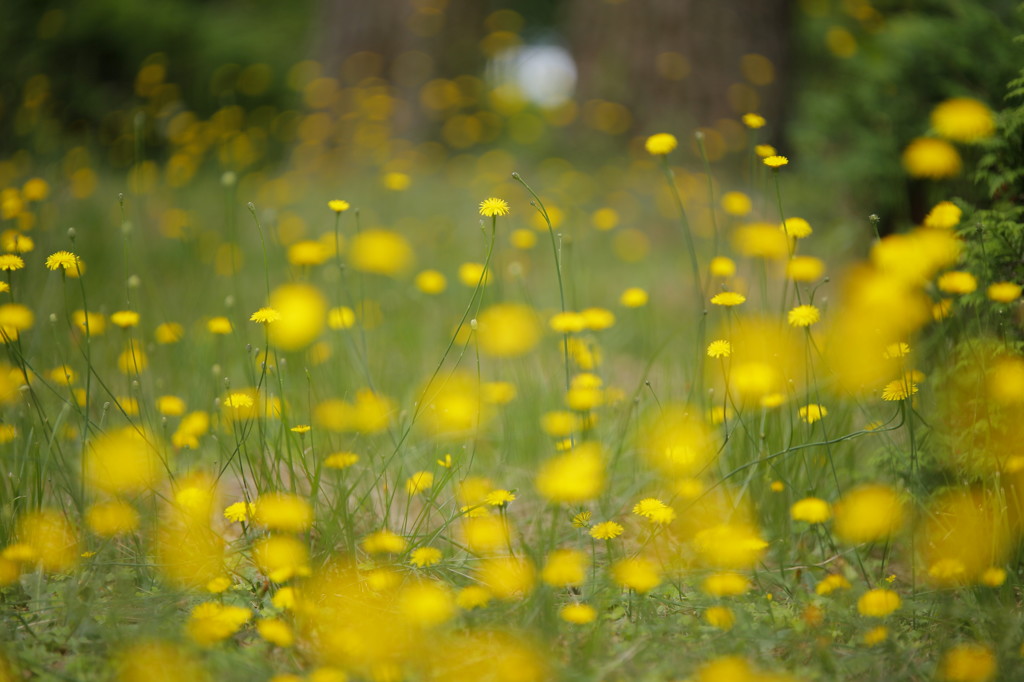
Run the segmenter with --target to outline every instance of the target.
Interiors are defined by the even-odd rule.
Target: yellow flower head
[[[0,271],[12,271],[22,269],[24,266],[24,261],[20,256],[13,254],[2,254],[0,257]]]
[[[621,536],[624,530],[623,526],[613,521],[608,521],[596,524],[590,529],[589,534],[594,538],[600,540],[609,540]]]
[[[707,349],[707,356],[713,358],[726,358],[731,355],[732,349],[730,342],[726,340],[715,340],[710,343]]]
[[[646,150],[651,154],[661,156],[666,155],[675,149],[678,145],[677,139],[673,135],[666,133],[660,133],[648,137],[645,143]]]
[[[279,321],[281,318],[281,314],[273,308],[269,307],[262,307],[253,313],[250,318],[250,321],[265,324],[270,324]]]
[[[488,217],[507,216],[510,210],[507,202],[499,198],[491,197],[481,202],[479,206],[479,212],[481,216]]]
[[[951,98],[936,106],[931,113],[931,126],[942,137],[955,142],[974,143],[990,137],[994,134],[996,128],[993,113],[983,102],[970,98]]]
[[[896,592],[883,588],[875,588],[863,594],[858,600],[857,605],[857,609],[860,614],[867,617],[882,618],[892,613],[900,607],[901,603],[900,597]]]
[[[962,166],[962,161],[956,149],[947,141],[933,138],[916,138],[907,146],[902,155],[902,163],[904,168],[911,177],[925,178],[937,180],[956,176],[960,173]]]
[[[772,155],[763,159],[763,163],[770,168],[777,169],[790,163],[787,157],[779,155]]]
[[[754,113],[747,113],[742,116],[742,122],[747,128],[754,129],[758,129],[764,127],[766,124],[766,119],[761,115]]]
[[[745,302],[746,298],[740,293],[728,291],[724,291],[713,296],[710,300],[711,304],[727,307],[737,306]]]
[[[809,497],[800,500],[793,504],[790,510],[790,514],[792,519],[813,524],[818,523],[822,523],[831,518],[831,510],[830,505],[826,501],[819,498]]]
[[[1022,285],[1011,282],[998,282],[990,285],[987,289],[987,297],[992,301],[1004,303],[1010,303],[1020,298],[1022,291]]]
[[[346,201],[339,199],[329,200],[328,205],[329,209],[337,213],[340,213],[346,211],[350,208],[350,204]]]
[[[795,307],[788,312],[788,321],[790,325],[797,327],[808,327],[819,321],[820,317],[820,312],[816,306],[806,304]]]
[[[925,217],[923,223],[924,227],[939,229],[949,229],[959,224],[962,216],[962,209],[955,204],[949,201],[942,201],[934,206]]]
[[[76,270],[80,261],[76,255],[67,251],[62,250],[54,253],[47,257],[45,265],[49,270],[55,270],[59,269],[68,270]]]

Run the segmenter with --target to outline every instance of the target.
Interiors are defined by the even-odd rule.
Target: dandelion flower
[[[941,137],[957,142],[974,143],[992,136],[996,129],[993,113],[983,102],[970,98],[952,98],[941,103],[932,110],[930,118],[932,127]]]
[[[24,261],[20,256],[13,254],[2,254],[0,257],[0,271],[13,271],[21,269],[24,267]]]
[[[964,271],[958,271],[954,270],[942,274],[938,279],[936,284],[939,290],[945,293],[956,294],[969,294],[976,290],[977,286],[977,280],[971,273]]]
[[[812,424],[818,421],[828,414],[827,408],[821,405],[812,403],[805,406],[800,407],[798,412],[801,419],[808,424]]]
[[[68,251],[61,250],[54,253],[47,257],[44,265],[50,270],[56,270],[60,268],[67,270],[75,270],[79,265],[79,260],[76,255]]]
[[[706,622],[713,627],[723,630],[729,630],[734,626],[735,620],[735,616],[732,610],[727,607],[721,606],[714,606],[707,609],[704,614]]]
[[[481,202],[479,206],[479,212],[481,216],[488,217],[507,216],[510,210],[508,203],[500,198],[490,197]]]
[[[339,199],[329,200],[328,205],[329,209],[337,213],[340,213],[346,211],[350,208],[349,202]]]
[[[798,217],[786,218],[783,223],[779,225],[779,229],[790,237],[801,239],[808,237],[813,233],[813,229],[806,219]]]
[[[509,490],[499,489],[490,492],[485,497],[485,501],[488,505],[495,506],[505,506],[516,499],[516,495]]]
[[[831,516],[831,510],[830,505],[826,501],[819,498],[809,497],[798,501],[791,506],[790,515],[793,520],[802,521],[813,524],[826,522]]]
[[[763,159],[763,163],[770,168],[777,169],[790,163],[787,157],[779,155],[772,155]]]
[[[208,320],[207,325],[207,329],[211,334],[220,335],[226,335],[232,333],[232,326],[230,321],[227,317],[219,316]]]
[[[637,287],[632,287],[624,290],[620,296],[620,304],[629,308],[636,308],[645,306],[648,302],[649,298],[648,294],[644,289]]]
[[[987,682],[996,676],[997,668],[997,660],[993,652],[989,647],[975,643],[965,643],[954,646],[945,653],[940,664],[940,678],[949,682]]]
[[[231,504],[223,510],[223,515],[228,521],[233,522],[243,523],[248,521],[253,512],[253,504],[242,501]]]
[[[754,113],[747,113],[742,116],[742,121],[745,126],[750,129],[760,129],[766,125],[766,119],[761,115]]]
[[[761,144],[754,147],[755,154],[763,159],[769,157],[776,155],[776,150],[773,146],[766,144]]]
[[[825,596],[837,590],[849,590],[852,586],[848,580],[843,576],[839,574],[830,574],[815,586],[815,592],[819,595]]]
[[[936,229],[950,229],[958,225],[961,219],[962,211],[957,205],[949,201],[942,201],[934,206],[925,217],[923,223],[924,227]]]
[[[857,609],[860,614],[867,617],[881,618],[889,615],[899,608],[901,604],[901,600],[898,594],[894,591],[883,588],[875,588],[863,594],[858,600],[857,605]]]
[[[740,217],[745,216],[751,212],[752,208],[752,203],[750,198],[747,194],[737,191],[730,191],[723,195],[720,202],[722,209],[729,215]]]
[[[256,624],[256,628],[261,638],[270,643],[283,648],[291,647],[294,643],[294,635],[290,626],[282,620],[274,618],[259,619]]]
[[[899,379],[890,382],[884,387],[881,396],[884,401],[901,401],[918,392],[918,385],[906,379]]]
[[[421,547],[412,551],[410,555],[410,563],[419,567],[426,567],[438,564],[442,560],[443,556],[441,550],[433,547]]]
[[[884,485],[876,484],[865,484],[848,491],[834,506],[834,522],[833,529],[837,537],[845,542],[854,544],[886,539],[902,527],[904,514],[902,501],[895,490]]]
[[[746,300],[745,296],[737,292],[728,291],[724,291],[713,296],[710,300],[711,304],[727,307],[737,306],[745,302]]]
[[[675,517],[675,513],[673,509],[662,501],[656,498],[645,498],[636,504],[633,508],[633,513],[648,519],[655,523],[664,524],[672,521]]]
[[[229,394],[224,401],[224,405],[230,408],[239,409],[249,408],[254,405],[254,401],[252,397],[246,393],[237,391]]]
[[[707,355],[711,358],[726,358],[730,356],[732,351],[732,347],[729,341],[720,339],[711,342],[707,348]]]
[[[593,622],[597,617],[597,612],[592,606],[585,604],[569,604],[561,608],[559,612],[559,617],[566,622],[577,625],[584,625]]]
[[[644,594],[661,584],[661,573],[658,566],[648,559],[641,557],[634,557],[621,560],[612,565],[611,570],[612,578],[619,586],[633,590],[640,594]]]
[[[661,133],[649,136],[645,142],[645,147],[648,152],[653,155],[660,156],[666,155],[675,149],[678,144],[677,140],[673,135],[666,133]]]
[[[812,325],[820,320],[820,312],[818,308],[812,305],[805,305],[796,306],[788,312],[788,321],[790,325],[797,327],[807,327]]]
[[[904,168],[911,177],[926,178],[936,180],[953,177],[961,173],[962,163],[959,153],[950,143],[943,140],[932,138],[917,138],[906,147],[902,154],[901,160]]]
[[[810,256],[795,256],[788,261],[786,268],[786,273],[788,277],[796,282],[812,282],[821,278],[825,271],[825,264],[821,259]]]
[[[724,572],[709,575],[702,583],[702,590],[707,594],[718,597],[729,596],[737,596],[746,593],[751,587],[750,581],[746,577],[741,574],[733,572]]]
[[[592,526],[589,533],[594,539],[603,540],[609,540],[621,536],[624,530],[623,526],[613,521],[606,521]]]
[[[126,329],[137,326],[139,322],[140,316],[138,312],[129,310],[122,310],[114,312],[110,315],[110,319],[113,324],[123,329]]]
[[[586,579],[587,555],[578,550],[568,549],[558,549],[549,553],[541,573],[542,580],[551,586],[564,588],[582,585]]]
[[[865,646],[872,647],[884,642],[888,638],[889,632],[888,628],[884,626],[878,626],[867,631],[863,636],[862,640]]]
[[[736,264],[732,259],[724,256],[719,256],[712,259],[709,265],[710,274],[714,277],[720,277],[724,278],[731,277],[736,273]]]
[[[434,479],[433,473],[428,471],[420,471],[415,473],[406,480],[405,484],[407,495],[414,496],[428,489],[433,485]]]
[[[275,309],[271,307],[262,307],[251,315],[250,320],[251,321],[264,324],[270,324],[279,321],[281,318],[281,314]]]
[[[1011,282],[998,282],[990,285],[987,289],[987,297],[993,301],[1003,303],[1010,303],[1020,298],[1022,291],[1022,285]]]

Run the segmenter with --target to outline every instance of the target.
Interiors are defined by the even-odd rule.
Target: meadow
[[[0,335],[0,680],[540,681],[545,680],[991,680],[1024,676],[1020,607],[1024,410],[1019,221],[940,195],[919,225],[880,225],[877,216],[837,214],[819,223],[803,219],[811,178],[788,176],[800,160],[764,144],[773,123],[750,111],[722,131],[652,130],[600,162],[524,158],[512,150],[457,151],[500,119],[524,142],[562,124],[567,112],[534,113],[508,92],[490,93],[491,117],[458,115],[457,102],[483,87],[468,80],[433,82],[422,97],[447,112],[441,142],[413,143],[389,136],[389,87],[372,77],[344,86],[306,61],[290,72],[309,110],[280,112],[226,105],[206,119],[178,106],[156,61],[137,74],[138,105],[105,140],[62,148],[51,165],[22,152],[0,162]],[[908,143],[901,165],[936,192],[967,163],[991,169],[1016,120],[969,98],[955,98],[921,114],[927,135]],[[29,90],[22,125],[46,131]],[[611,127],[621,112],[605,107],[594,125]],[[718,166],[727,148],[740,163]]]

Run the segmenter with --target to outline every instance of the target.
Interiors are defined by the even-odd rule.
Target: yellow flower
[[[481,202],[479,206],[479,212],[481,216],[488,217],[507,216],[510,210],[507,202],[499,198],[491,197]]]
[[[243,501],[234,503],[225,508],[223,512],[224,517],[229,521],[234,522],[247,522],[252,513],[253,505]]]
[[[923,223],[925,227],[936,229],[949,229],[959,224],[962,214],[962,210],[955,204],[949,201],[942,201],[934,206],[925,217]]]
[[[1004,303],[1010,303],[1020,298],[1022,291],[1022,286],[1012,282],[998,282],[990,285],[987,289],[987,297],[992,301]]]
[[[645,143],[645,147],[649,154],[662,156],[666,155],[675,149],[678,144],[677,140],[673,135],[666,133],[660,133],[648,137]]]
[[[502,489],[498,489],[486,494],[485,501],[488,505],[495,506],[505,506],[516,499],[516,495],[510,491]]]
[[[559,613],[559,617],[566,622],[577,625],[584,625],[593,622],[597,617],[597,612],[592,606],[585,604],[568,604],[560,609]]]
[[[745,216],[751,212],[752,208],[752,203],[750,197],[743,192],[735,191],[731,191],[724,194],[721,199],[720,203],[723,209],[727,214],[739,217]]]
[[[889,631],[887,627],[883,626],[878,626],[867,631],[863,636],[862,640],[865,645],[869,647],[875,646],[885,641],[888,637]]]
[[[477,338],[482,353],[494,357],[518,357],[530,352],[540,341],[542,331],[536,312],[529,305],[514,303],[498,303],[482,310],[477,317]]]
[[[298,425],[291,428],[290,431],[295,433],[302,434],[308,433],[312,430],[310,425]]]
[[[114,312],[110,315],[110,319],[113,324],[123,329],[134,327],[138,325],[140,317],[138,312],[129,310],[122,310]]]
[[[184,328],[181,324],[173,322],[166,322],[157,326],[154,332],[155,340],[162,345],[166,345],[176,343],[182,339],[185,332]]]
[[[890,381],[884,388],[881,396],[884,401],[899,401],[917,393],[919,389],[917,384],[912,382],[907,378]]]
[[[340,213],[346,211],[350,208],[350,204],[346,201],[339,199],[329,200],[328,205],[329,209],[337,213]]]
[[[711,304],[727,307],[737,306],[745,302],[746,300],[745,296],[737,292],[725,291],[714,295],[710,300]]]
[[[709,266],[710,273],[714,277],[724,277],[722,278],[732,277],[736,272],[736,263],[729,257],[719,256],[712,259]]]
[[[362,542],[363,549],[370,554],[397,553],[405,551],[406,546],[406,542],[404,538],[385,529],[383,529],[365,537]]]
[[[834,506],[835,519],[833,529],[837,537],[848,543],[862,543],[886,539],[902,527],[904,514],[902,501],[896,491],[884,485],[872,484],[865,484],[848,491]]]
[[[426,471],[420,471],[415,473],[406,480],[405,484],[406,490],[408,495],[413,496],[418,494],[428,489],[433,485],[434,477],[433,473]]]
[[[916,138],[907,146],[902,155],[902,163],[904,168],[911,177],[925,178],[937,180],[956,176],[960,173],[962,165],[961,158],[957,151],[950,143],[943,140],[932,138]]]
[[[566,549],[552,551],[548,556],[541,574],[542,580],[551,586],[563,588],[582,585],[586,578],[587,556],[578,550]]]
[[[596,524],[590,529],[589,533],[594,539],[605,540],[613,539],[618,537],[623,533],[624,529],[621,525],[613,521],[608,521]]]
[[[822,523],[831,518],[831,510],[830,505],[826,501],[819,498],[809,497],[798,501],[791,506],[790,513],[792,519],[812,523]]]
[[[339,452],[328,456],[324,462],[324,467],[335,469],[344,469],[349,467],[359,461],[359,455],[351,452]]]
[[[795,256],[787,262],[786,272],[788,277],[797,282],[812,282],[818,280],[824,274],[825,268],[825,263],[819,258],[808,256]]]
[[[806,304],[795,307],[788,312],[788,321],[790,325],[798,327],[807,327],[812,325],[820,320],[820,312],[815,306]]]
[[[649,298],[648,294],[644,289],[637,287],[632,287],[624,290],[620,297],[620,304],[626,307],[631,308],[644,307],[648,302]]]
[[[414,281],[416,287],[422,292],[428,295],[436,295],[441,293],[446,289],[447,281],[445,277],[441,272],[431,269],[419,272]]]
[[[756,155],[762,159],[776,155],[776,150],[773,146],[766,144],[761,144],[755,146],[754,150]]]
[[[535,583],[535,569],[533,565],[528,559],[516,557],[497,557],[484,560],[481,564],[479,570],[479,579],[494,596],[505,601],[511,601],[523,598],[533,590]]]
[[[311,527],[313,520],[313,511],[309,501],[297,495],[285,493],[269,493],[259,497],[254,504],[254,510],[253,519],[255,523],[270,529],[297,533],[305,531]]]
[[[749,580],[741,574],[733,572],[724,572],[709,575],[702,583],[702,588],[705,593],[717,597],[742,595],[750,589],[751,585]]]
[[[766,119],[761,115],[754,113],[747,113],[742,116],[742,121],[745,126],[751,129],[758,129],[764,127],[766,124]]]
[[[265,618],[257,621],[256,628],[261,638],[270,643],[284,648],[291,647],[294,643],[294,635],[290,626],[282,620],[274,618]]]
[[[787,157],[779,155],[772,155],[763,159],[763,163],[770,168],[777,169],[790,163]]]
[[[821,405],[812,403],[799,408],[799,415],[802,420],[809,424],[815,423],[828,414],[828,409]]]
[[[669,506],[657,498],[645,498],[636,504],[632,509],[633,513],[648,519],[655,523],[662,524],[671,522],[675,517],[675,511]]]
[[[232,326],[230,321],[226,317],[218,316],[210,319],[207,323],[207,328],[210,333],[218,335],[226,335],[232,333]]]
[[[56,270],[61,268],[66,271],[70,269],[75,270],[80,267],[80,262],[78,257],[74,253],[62,250],[54,253],[47,257],[44,265],[50,270]]]
[[[8,254],[10,253],[0,255],[0,271],[13,271],[21,269],[24,267],[24,261],[21,257],[14,254]]]
[[[965,643],[954,646],[945,653],[940,664],[940,671],[941,679],[950,682],[987,682],[995,677],[997,672],[997,660],[992,650],[987,646],[975,643]]]
[[[262,307],[253,313],[250,317],[250,321],[265,324],[270,324],[279,321],[281,318],[281,314],[273,308],[269,307]]]
[[[843,576],[839,574],[830,574],[816,585],[815,592],[819,595],[827,595],[839,589],[848,590],[852,587],[849,581]]]
[[[364,229],[353,238],[349,247],[348,257],[353,268],[361,272],[394,276],[408,269],[414,261],[414,253],[411,245],[405,237],[394,231],[378,228]]]
[[[858,599],[857,606],[858,612],[862,615],[868,617],[882,618],[892,613],[900,607],[901,603],[900,597],[896,592],[883,588],[875,588],[865,593]]]
[[[635,557],[621,560],[613,564],[610,570],[613,579],[619,586],[633,590],[643,595],[661,584],[661,571],[655,563],[645,557]]]
[[[231,636],[235,633],[251,618],[252,614],[250,610],[242,607],[225,605],[215,602],[204,602],[194,607],[185,629],[191,639],[201,646],[210,646]]]
[[[544,462],[541,466],[536,478],[536,487],[543,497],[553,502],[579,503],[596,498],[604,489],[606,480],[604,458],[599,445],[595,443],[582,443],[573,450]]]
[[[138,527],[140,518],[138,512],[129,503],[119,500],[93,504],[86,510],[85,519],[90,530],[101,537],[112,537],[134,531]]]
[[[410,563],[419,567],[425,567],[438,564],[443,558],[442,552],[438,549],[433,547],[421,547],[412,551],[410,555]]]
[[[731,343],[729,341],[720,339],[711,342],[707,348],[707,356],[713,358],[726,358],[730,356],[732,351]]]
[[[970,98],[952,98],[941,103],[933,109],[930,116],[932,128],[942,137],[956,142],[973,143],[990,137],[994,134],[996,127],[993,113],[983,102]]]
[[[939,290],[945,293],[958,294],[969,294],[976,290],[977,286],[976,278],[970,273],[965,271],[957,271],[953,270],[942,274],[937,281],[937,286]]]
[[[806,219],[798,217],[786,218],[783,223],[778,226],[780,230],[789,236],[799,239],[805,238],[813,233],[813,229]]]
[[[706,622],[713,627],[723,630],[729,630],[734,626],[735,620],[735,616],[732,610],[727,607],[721,606],[714,606],[707,609],[704,614]],[[746,678],[737,678],[740,679],[748,679]]]

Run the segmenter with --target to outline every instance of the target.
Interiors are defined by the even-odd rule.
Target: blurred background
[[[861,216],[876,212],[891,224],[912,219],[925,203],[899,166],[899,153],[913,137],[927,132],[927,111],[945,97],[972,96],[998,109],[1007,84],[1024,60],[1013,37],[1024,32],[1024,18],[1015,0],[664,0],[297,0],[287,3],[264,0],[6,0],[0,11],[0,188],[36,175],[62,178],[75,198],[89,196],[105,172],[124,173],[136,194],[162,183],[177,189],[227,171],[238,175],[244,197],[261,188],[263,203],[288,204],[288,190],[266,186],[267,179],[287,172],[293,188],[313,178],[338,186],[369,171],[393,192],[420,176],[485,168],[499,177],[555,158],[612,177],[642,155],[642,139],[653,132],[670,131],[684,141],[680,164],[701,168],[692,132],[703,131],[708,158],[725,178],[749,166],[752,143],[769,143],[791,158],[791,170],[815,181],[803,185],[807,202]],[[749,111],[767,118],[764,130],[750,130],[740,122]]]

